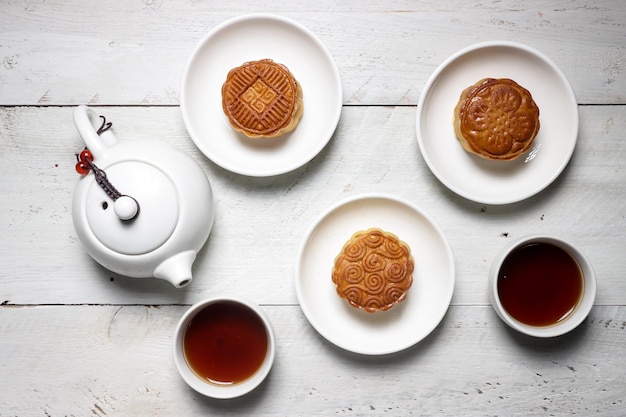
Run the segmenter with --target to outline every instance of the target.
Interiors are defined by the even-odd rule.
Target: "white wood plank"
[[[626,10],[620,1],[600,1],[591,6],[584,0],[571,2],[513,1],[468,4],[464,2],[409,2],[405,1],[338,4],[329,1],[315,2],[287,1],[278,3],[241,1],[224,3],[185,1],[178,2],[113,0],[106,2],[72,0],[60,2],[2,2],[0,9],[0,105],[127,104],[177,105],[184,65],[197,42],[209,31],[227,19],[254,12],[270,12],[294,19],[312,30],[330,50],[339,67],[344,87],[344,102],[350,104],[416,104],[427,80],[439,64],[462,47],[486,40],[512,40],[526,43],[551,57],[569,79],[581,103],[608,104],[626,102],[625,50]]]
[[[325,416],[332,415],[592,415],[619,415],[623,412],[626,366],[620,354],[626,342],[626,309],[622,307],[596,307],[582,327],[560,339],[545,341],[518,336],[505,329],[490,307],[453,307],[439,327],[423,342],[401,353],[385,357],[362,357],[339,350],[320,337],[308,323],[297,306],[264,306],[274,324],[278,350],[274,368],[264,384],[248,396],[232,401],[215,401],[198,395],[184,384],[173,364],[171,346],[174,327],[187,307],[107,306],[45,306],[18,308],[2,306],[0,310],[0,368],[2,372],[0,411],[2,416],[65,415],[69,416],[240,415],[272,416],[295,415]]]
[[[328,206],[345,197],[371,191],[391,193],[412,200],[435,219],[448,238],[455,256],[457,282],[453,305],[487,305],[486,279],[492,258],[509,239],[532,233],[554,234],[572,242],[590,257],[598,277],[598,305],[626,305],[626,266],[624,234],[626,230],[626,173],[622,167],[626,154],[622,134],[626,129],[625,106],[580,106],[580,138],[571,164],[554,184],[531,199],[508,206],[484,206],[458,197],[439,183],[424,164],[415,139],[415,107],[344,107],[339,127],[329,145],[309,164],[289,174],[270,178],[249,178],[222,170],[201,154],[187,135],[177,107],[107,107],[95,109],[113,123],[113,130],[120,141],[146,138],[163,140],[188,152],[203,166],[212,182],[218,203],[214,228],[208,242],[199,255],[194,268],[195,280],[188,288],[179,291],[160,281],[122,278],[107,271],[92,262],[77,239],[71,220],[71,199],[78,176],[74,171],[75,153],[84,147],[72,123],[72,107],[20,107],[0,109],[0,218],[0,265],[0,301],[15,304],[112,303],[166,304],[191,302],[217,292],[238,291],[267,304],[297,304],[293,281],[297,251],[307,228]]]
[[[0,417],[26,416],[291,415],[623,415],[626,367],[623,360],[626,343],[626,175],[624,171],[626,118],[626,10],[621,1],[608,0],[467,2],[458,0],[336,2],[331,0],[198,2],[189,0],[25,1],[0,2],[0,381]],[[415,108],[427,79],[442,61],[464,46],[494,38],[528,43],[552,58],[570,80],[580,105],[580,137],[572,162],[552,186],[533,198],[508,206],[488,206],[464,200],[442,186],[425,166],[415,139]],[[232,17],[259,12],[275,13],[295,20],[315,32],[335,58],[341,72],[345,105],[339,126],[329,145],[309,165],[275,178],[247,178],[221,169],[199,152],[187,134],[177,106],[184,64],[198,41],[212,28]],[[415,202],[438,222],[452,245],[457,272],[456,289],[449,312],[433,334],[411,349],[392,356],[368,358],[344,352],[323,339],[304,318],[294,291],[294,261],[304,232],[323,210],[340,199],[369,191],[393,193]],[[71,199],[77,179],[74,154],[84,147],[72,122],[73,105],[90,104],[112,121],[118,140],[161,139],[190,153],[209,175],[218,200],[215,228],[194,266],[195,283],[180,291],[159,280],[123,278],[92,262],[78,241],[71,220]],[[495,315],[487,300],[486,283],[491,260],[509,239],[531,233],[553,234],[573,242],[590,257],[598,278],[598,298],[588,320],[573,333],[554,340],[530,339],[511,332]],[[177,374],[172,359],[172,336],[178,320],[191,303],[221,292],[238,292],[261,303],[273,322],[278,342],[277,362],[268,380],[254,393],[234,401],[213,401],[192,392]]]

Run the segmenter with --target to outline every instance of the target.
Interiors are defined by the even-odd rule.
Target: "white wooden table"
[[[0,416],[87,416],[322,415],[624,415],[626,404],[626,174],[624,170],[626,118],[626,10],[620,0],[551,2],[380,1],[358,2],[312,1],[209,2],[153,0],[45,1],[18,0],[0,3]],[[520,41],[550,56],[570,80],[579,104],[580,128],[576,150],[567,168],[549,188],[525,201],[505,206],[484,205],[461,198],[443,186],[426,166],[416,142],[415,113],[425,83],[440,63],[463,47],[486,40]],[[330,50],[341,72],[344,91],[342,117],[332,140],[316,158],[298,170],[271,178],[245,177],[220,168],[199,152],[186,131],[178,105],[181,79],[186,60],[198,41],[212,28],[230,18],[253,12],[268,12],[291,18],[312,30]],[[406,351],[383,357],[365,357],[336,348],[313,329],[299,307],[294,285],[296,254],[304,233],[321,212],[342,198],[370,191],[390,193],[412,201],[430,214],[443,230],[454,252],[457,286],[447,316],[429,337]],[[89,104],[113,122],[117,139],[155,138],[169,143],[193,155],[210,177],[217,199],[214,228],[194,267],[194,283],[181,290],[162,280],[124,278],[102,268],[88,256],[78,240],[71,219],[71,200],[78,175],[74,172],[75,152],[84,146],[71,120],[75,105]],[[487,299],[487,275],[492,258],[509,240],[530,233],[552,234],[574,243],[592,260],[598,279],[597,303],[582,327],[557,340],[535,340],[512,333],[496,316]],[[231,402],[203,398],[186,386],[175,370],[170,347],[176,322],[191,304],[213,294],[234,291],[258,301],[271,317],[278,341],[277,359],[268,380],[255,392]],[[398,159],[393,167],[378,162],[380,157]]]

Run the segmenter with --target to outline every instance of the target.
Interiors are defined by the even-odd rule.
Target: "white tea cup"
[[[234,398],[247,394],[262,383],[271,370],[275,355],[275,340],[273,330],[268,316],[257,304],[238,296],[216,296],[199,302],[191,306],[181,318],[175,330],[174,343],[174,360],[181,377],[192,388],[205,396],[222,399]]]
[[[516,239],[502,249],[493,262],[489,275],[488,289],[490,301],[498,316],[510,327],[526,335],[543,338],[559,336],[569,332],[582,323],[588,315],[594,303],[596,294],[596,282],[591,263],[582,252],[564,240],[549,236],[535,235]],[[567,269],[573,271],[577,265],[582,282],[571,284],[581,286],[578,297],[571,307],[561,318],[546,324],[537,324],[526,319],[520,312],[526,311],[540,317],[542,309],[549,310],[545,299],[550,299],[555,293],[554,301],[558,303],[559,293],[555,287],[555,280]],[[511,287],[509,283],[499,282],[506,279],[511,280],[514,275],[520,284],[516,287]],[[522,251],[531,249],[535,251],[522,256]],[[576,288],[561,288],[561,290],[571,290],[572,295]],[[567,265],[556,265],[559,259]],[[562,280],[561,285],[571,285]],[[516,288],[505,292],[504,288]],[[507,268],[520,268],[516,270],[507,270]],[[568,282],[574,282],[570,278]]]

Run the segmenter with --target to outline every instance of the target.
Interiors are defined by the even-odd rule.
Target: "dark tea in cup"
[[[550,326],[568,318],[576,308],[583,293],[584,283],[582,273],[577,261],[566,251],[560,247],[547,242],[537,242],[526,244],[511,251],[504,260],[499,270],[497,286],[498,294],[502,305],[510,315],[521,322],[535,326]]]
[[[572,330],[584,321],[594,305],[596,293],[596,285],[595,276],[590,262],[582,252],[564,240],[553,237],[536,235],[513,240],[500,251],[494,260],[489,275],[488,294],[494,310],[503,321],[512,328],[527,335],[537,337],[553,337],[562,335]]]
[[[184,355],[187,362],[196,375],[213,383],[220,384],[235,384],[244,381],[252,376],[261,366],[267,353],[268,339],[265,326],[262,320],[253,310],[242,304],[229,301],[220,301],[207,306],[193,317],[186,328],[183,340]]]
[[[209,397],[225,399],[238,397],[247,394],[263,382],[272,368],[275,355],[275,338],[269,318],[260,306],[240,296],[219,296],[206,299],[191,306],[181,318],[176,328],[174,340],[174,361],[183,380],[192,388],[198,392]]]

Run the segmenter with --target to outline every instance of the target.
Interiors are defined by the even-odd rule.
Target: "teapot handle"
[[[99,117],[93,110],[84,105],[80,105],[75,110],[73,115],[75,125],[84,142],[91,152],[95,159],[101,156],[106,152],[106,149],[116,144],[117,140],[109,128],[98,135],[97,129],[103,124],[103,118]]]

